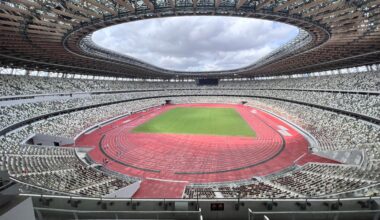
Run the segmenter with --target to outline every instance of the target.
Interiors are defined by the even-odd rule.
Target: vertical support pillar
[[[375,67],[374,69],[372,64],[371,66],[371,71],[375,71]]]
[[[38,210],[34,211],[36,212],[36,215],[38,220],[43,220],[43,218],[41,212]]]

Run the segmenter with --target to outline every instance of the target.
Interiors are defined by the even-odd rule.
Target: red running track
[[[133,198],[146,199],[159,199],[163,198],[180,199],[182,198],[184,190],[185,190],[187,183],[188,182],[183,182],[163,181],[159,180],[145,179],[141,184],[138,190],[133,196]]]
[[[183,189],[183,182],[178,183],[174,181],[185,181],[191,183],[201,183],[231,181],[249,179],[255,176],[263,176],[280,171],[294,164],[296,160],[302,157],[303,162],[315,162],[322,161],[326,163],[326,159],[308,153],[308,143],[305,138],[289,125],[276,117],[254,108],[241,105],[217,104],[183,104],[181,105],[169,105],[152,109],[146,112],[137,113],[123,118],[89,133],[80,136],[76,141],[76,146],[89,146],[94,148],[88,155],[96,162],[103,163],[106,158],[109,162],[104,164],[108,169],[132,176],[157,179],[166,181],[151,181],[141,184],[145,186],[150,182],[152,187],[159,189],[155,192],[158,193],[163,184],[173,181],[170,186],[177,185],[177,189]],[[256,137],[241,137],[201,135],[135,133],[129,132],[135,127],[170,109],[178,106],[195,107],[217,107],[234,108],[251,127],[256,133]],[[142,198],[148,195],[154,195],[147,190],[145,196],[141,187],[136,196]],[[158,186],[153,187],[154,183]],[[172,192],[171,196],[176,195]]]

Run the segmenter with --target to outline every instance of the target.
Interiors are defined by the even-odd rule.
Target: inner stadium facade
[[[144,0],[109,0],[61,1],[11,0],[0,2],[0,103],[1,111],[0,134],[0,213],[0,219],[248,219],[379,219],[380,139],[379,0],[284,1],[262,0],[203,1],[179,0],[156,1]],[[168,70],[100,47],[92,41],[91,36],[97,30],[118,24],[140,20],[176,16],[232,16],[270,20],[296,26],[300,31],[296,38],[247,67],[226,71],[190,72]],[[234,109],[255,133],[255,137],[207,136],[203,139],[193,134],[136,134],[131,130],[161,115],[170,108],[189,107],[221,107]]]
[[[59,72],[74,72],[81,74],[124,76],[130,76],[142,78],[167,78],[199,76],[231,76],[246,77],[293,74],[365,65],[378,62],[377,31],[378,14],[376,1],[356,1],[352,2],[340,1],[321,2],[317,1],[308,2],[288,1],[186,1],[140,1],[132,2],[126,1],[106,2],[100,3],[94,0],[83,3],[74,1],[61,3],[51,2],[45,2],[41,3],[28,1],[2,2],[2,42],[17,41],[17,44],[4,44],[1,53],[3,66],[22,67],[28,69],[47,69]],[[298,27],[302,30],[297,38],[279,50],[246,68],[232,71],[193,73],[170,71],[154,67],[146,63],[105,50],[94,45],[90,37],[91,33],[101,28],[130,21],[169,16],[182,16],[196,15],[231,16],[250,17],[271,20],[286,23]]]

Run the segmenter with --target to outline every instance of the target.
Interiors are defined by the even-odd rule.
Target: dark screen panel
[[[210,210],[213,211],[224,211],[224,203],[211,203],[210,206]]]
[[[197,85],[200,86],[218,86],[219,80],[217,79],[212,79],[208,78],[206,79],[198,79],[197,81]]]

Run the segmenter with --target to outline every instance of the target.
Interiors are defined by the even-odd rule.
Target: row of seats
[[[302,105],[294,104],[287,102],[264,99],[246,99],[250,105],[268,110],[300,125],[307,131],[317,138],[320,144],[318,150],[322,151],[349,150],[360,149],[366,153],[367,163],[363,163],[362,167],[337,164],[306,164],[300,171],[288,173],[286,176],[279,177],[275,175],[273,179],[270,179],[271,185],[286,191],[290,191],[300,197],[313,197],[342,192],[351,191],[360,188],[366,187],[379,181],[379,163],[377,162],[380,157],[379,150],[380,136],[380,129],[377,125],[332,112]],[[199,190],[196,188],[187,190],[184,196],[186,198],[191,197],[197,189],[203,197],[214,198],[217,191],[230,191],[234,186],[227,186],[230,188],[217,188],[210,186]],[[252,186],[249,191],[251,195],[260,192],[253,198],[260,198],[261,194],[271,197],[282,197],[270,191],[269,195],[264,192]],[[188,97],[183,102],[206,102],[213,98]],[[229,192],[229,197],[237,197],[238,192],[242,197],[249,197],[241,191],[243,190],[237,190],[233,193]]]
[[[303,102],[320,105],[352,112],[365,115],[376,118],[380,118],[380,104],[379,96],[377,95],[342,93],[320,92],[300,91],[278,90],[273,91],[269,90],[262,90],[260,91],[254,91],[250,92],[251,95],[271,97],[280,98],[290,100]]]
[[[137,101],[133,102],[116,104],[102,107],[84,110],[62,115],[37,122],[24,127],[0,138],[0,169],[7,170],[12,177],[28,185],[52,191],[57,191],[66,194],[75,194],[89,196],[103,196],[129,185],[137,180],[133,178],[124,179],[114,175],[110,176],[86,167],[82,163],[76,156],[73,148],[23,145],[19,143],[34,133],[40,133],[73,138],[81,131],[94,124],[113,117],[163,103],[163,100],[154,99],[141,102]]]
[[[311,163],[292,171],[279,176],[273,175],[269,178],[263,178],[259,180],[255,180],[248,184],[246,183],[240,185],[236,183],[232,183],[219,186],[210,184],[203,186],[192,185],[187,187],[182,198],[205,198],[209,199],[214,198],[292,198],[317,197],[356,190],[370,185],[376,183],[374,176],[378,179],[378,174],[364,171],[366,175],[357,167],[342,165],[323,164]]]
[[[119,180],[115,178],[105,174],[101,173],[90,168],[85,167],[77,161],[77,163],[72,163],[70,169],[28,174],[22,175],[17,177],[16,179],[24,183],[49,190],[56,191],[66,194],[77,194],[82,195],[99,197],[129,185],[131,182],[124,180]],[[111,186],[113,187],[106,187]]]
[[[313,135],[318,140],[320,150],[332,151],[337,150],[361,149],[367,151],[370,158],[379,159],[380,155],[378,145],[380,142],[380,129],[377,125],[329,111],[288,102],[264,99],[255,99],[249,105],[261,107],[277,114],[299,125]]]
[[[0,162],[0,169],[7,170],[10,176],[23,183],[36,187],[71,195],[75,194],[98,197],[102,196],[129,185],[135,181],[134,179],[124,179],[113,177],[97,171],[91,168],[87,167],[76,157],[74,148],[39,146],[20,146],[20,151],[16,154],[2,154]]]
[[[226,90],[202,90],[198,91],[190,90],[183,90],[179,91],[169,91],[147,92],[112,94],[95,95],[88,97],[57,100],[49,101],[51,100],[25,103],[24,102],[17,104],[0,106],[0,130],[15,123],[23,121],[30,118],[62,110],[90,105],[122,100],[139,98],[148,96],[167,95],[191,95],[195,93],[199,94],[214,95],[221,95],[225,94],[236,95],[250,95],[259,96],[280,98],[297,101],[300,101],[312,104],[316,104],[339,109],[354,112],[376,118],[380,118],[380,104],[379,96],[371,95],[348,94],[321,92],[290,91],[284,90],[277,90],[273,91],[265,90],[238,90],[234,91]]]
[[[110,105],[73,112],[65,114],[39,121],[21,128],[15,132],[9,133],[1,137],[0,142],[0,151],[3,151],[11,153],[15,151],[21,150],[16,146],[26,138],[33,134],[37,133],[46,134],[64,137],[73,138],[83,130],[109,118],[136,111],[153,106],[159,105],[163,103],[164,99],[149,99],[142,101],[135,101]]]
[[[271,181],[276,185],[279,185],[287,189],[307,197],[313,197],[332,194],[353,190],[369,185],[369,182],[357,179],[353,179],[344,177],[339,177],[333,176],[328,173],[324,174],[310,173],[301,170],[290,173],[288,173],[284,176],[277,178]]]
[[[309,77],[293,78],[279,79],[267,80],[263,80],[240,82],[236,82],[240,87],[245,88],[249,87],[252,88],[273,88],[280,89],[278,88],[299,89],[321,89],[334,90],[375,91],[379,91],[380,85],[380,71],[371,71],[364,73],[357,73],[343,74],[333,75],[317,76]],[[224,86],[228,86],[229,82],[222,82],[221,85]]]
[[[52,100],[52,98],[44,100],[27,100],[31,102],[26,102],[26,100],[17,101],[3,105],[0,104],[0,130],[15,123],[23,121],[27,119],[54,112],[63,110],[85,106],[98,104],[102,103],[118,101],[128,99],[144,97],[152,94],[147,94],[143,92],[138,93],[132,93],[110,94],[90,95],[86,96],[82,96],[70,98],[58,96]]]
[[[364,167],[348,169],[345,165],[335,165],[336,171],[322,176],[319,172],[330,169],[325,163],[319,168],[306,166],[299,170],[263,182],[219,187],[212,186],[201,190],[205,197],[217,197],[238,196],[232,191],[247,191],[242,196],[251,198],[274,197],[319,196],[342,191],[348,191],[367,186],[378,180],[379,163],[375,163],[380,157],[379,145],[380,141],[380,128],[373,124],[328,111],[282,101],[254,98],[244,98],[250,105],[269,110],[296,123],[312,134],[319,141],[319,150],[344,150],[359,149],[364,151],[369,161]],[[130,181],[104,175],[82,165],[72,153],[74,152],[50,147],[52,150],[39,146],[24,146],[19,143],[31,135],[37,133],[74,138],[79,132],[96,123],[115,116],[164,103],[164,99],[149,99],[111,105],[64,114],[33,123],[0,137],[0,169],[7,169],[11,176],[31,185],[72,194],[95,196],[107,194],[130,183]],[[156,95],[192,95],[197,94],[220,95],[226,94],[235,95],[251,95],[276,97],[323,105],[364,114],[374,117],[379,117],[379,96],[302,91],[272,90],[228,90],[224,88],[296,88],[300,89],[311,88],[379,91],[379,72],[319,77],[304,79],[291,79],[241,82],[220,82],[219,90],[204,88],[197,90],[169,91],[87,96],[76,98],[14,103],[10,105],[1,105],[1,128],[38,115],[60,110],[105,102]],[[6,91],[1,94],[10,95],[17,90],[18,94],[50,93],[60,91],[82,91],[157,88],[195,88],[194,83],[158,83],[136,82],[130,83],[122,82],[43,78],[19,76],[2,76],[0,81]],[[183,97],[171,98],[174,103],[208,103],[212,102],[229,103],[239,103],[241,98],[229,98],[228,97]],[[188,195],[194,190],[189,187]],[[18,82],[17,77],[22,78]]]
[[[24,158],[21,160],[16,156],[9,156],[4,154],[16,154],[22,150],[18,143],[28,136],[34,133],[44,133],[61,136],[73,137],[80,131],[87,127],[105,119],[119,114],[125,112],[135,111],[142,108],[161,104],[165,100],[155,99],[137,101],[127,103],[123,103],[75,112],[48,119],[25,127],[3,137],[1,140],[2,151],[4,155],[2,160],[10,161],[11,164],[18,164],[17,167],[21,167],[21,170],[17,170],[10,165],[6,165],[6,168],[10,170],[15,177],[22,176],[25,174],[25,168],[29,163],[30,167],[38,167],[41,161],[33,162]],[[379,133],[375,126],[369,130],[361,130],[362,126],[371,126],[371,124],[362,122],[358,120],[353,120],[353,124],[358,124],[357,126],[347,127],[347,122],[340,119],[345,118],[352,120],[352,118],[329,112],[309,107],[298,105],[301,109],[294,106],[289,107],[282,103],[278,106],[291,108],[283,111],[297,117],[297,109],[299,114],[304,114],[312,118],[319,114],[317,111],[321,111],[327,114],[331,114],[336,117],[336,121],[331,121],[335,127],[344,128],[345,133],[350,132],[348,136],[350,137],[363,134],[364,140],[357,139],[360,142],[352,142],[351,138],[347,139],[340,138],[335,140],[335,136],[331,136],[332,141],[338,141],[332,144],[338,149],[343,149],[338,146],[351,146],[352,149],[357,148],[358,143],[378,143],[376,138]],[[174,103],[192,102],[227,102],[236,103],[241,99],[235,98],[207,97],[184,97],[182,98],[173,98]],[[274,105],[280,101],[274,101],[263,99],[248,99],[249,104],[264,106],[281,113],[278,109],[273,109]],[[327,126],[326,122],[321,122],[317,123],[303,119],[302,126],[306,123],[313,123],[314,130],[305,125],[305,129],[311,132],[322,130],[318,126]],[[39,174],[25,175],[33,177],[36,175],[40,182],[43,177],[50,178],[51,175],[55,176],[56,172],[52,174],[45,172],[44,168],[39,168]],[[316,117],[316,120],[331,120],[331,118],[325,116],[320,118]],[[24,178],[24,180],[36,184],[33,179]],[[69,170],[58,170],[59,173],[73,172]],[[361,184],[357,185],[354,184],[352,188],[361,186]],[[330,128],[325,132],[330,132],[334,128]],[[319,139],[318,133],[312,133]],[[322,194],[326,191],[314,193],[318,194]],[[32,170],[35,168],[27,168],[29,174],[29,169]],[[330,181],[336,181],[333,177]],[[20,166],[20,163],[27,165]],[[307,171],[302,173],[307,175]],[[63,189],[58,187],[59,191]],[[47,158],[42,161],[46,162]],[[260,195],[268,195],[263,193]],[[329,133],[323,133],[326,135]],[[370,139],[372,136],[373,140]]]
[[[225,198],[281,198],[297,197],[297,194],[289,191],[284,190],[269,183],[259,180],[255,180],[247,182],[239,183],[221,184],[215,185],[209,184],[204,186],[200,185],[193,185],[187,186],[184,193],[183,198],[191,198],[189,199],[198,198],[204,199]]]
[[[115,81],[93,80],[58,78],[8,75],[0,75],[0,96],[23,95],[50,93],[70,92],[123,90],[150,89],[189,88],[196,88],[195,82],[137,82]],[[234,81],[221,81],[219,87],[246,88],[275,88],[320,89],[354,90],[373,91],[379,91],[380,83],[380,74],[378,71],[375,72],[343,74],[328,76],[318,76],[299,78],[278,79],[270,80]]]
[[[341,178],[346,178],[362,180],[369,182],[376,182],[380,180],[380,167],[373,167],[373,169],[372,169],[368,167],[360,167],[352,165],[352,166],[349,165],[343,166],[335,164],[326,164],[312,163],[308,163],[303,167],[303,171],[310,173],[319,174],[323,173],[324,174],[328,173],[331,176],[333,176]]]

